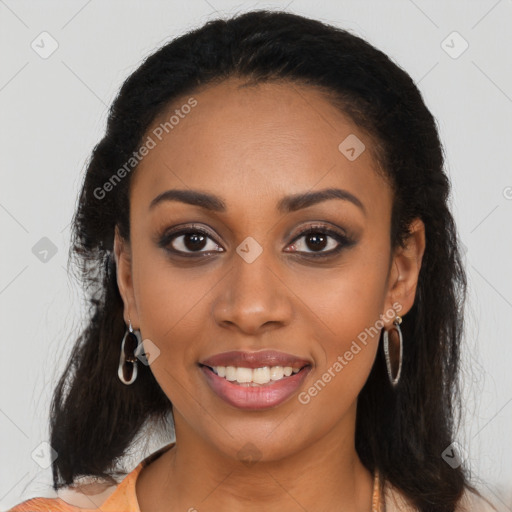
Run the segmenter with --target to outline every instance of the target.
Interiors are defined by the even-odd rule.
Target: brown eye
[[[291,245],[293,250],[287,252],[294,252],[301,253],[307,257],[314,257],[331,256],[337,254],[344,248],[353,245],[355,242],[343,234],[339,233],[324,226],[313,226],[303,231],[296,237]]]
[[[200,233],[190,233],[182,235],[183,239],[181,243],[187,250],[191,251],[195,251],[200,250],[204,248],[208,237]]]
[[[193,229],[189,229],[172,232],[164,235],[160,240],[158,245],[164,248],[174,254],[192,254],[202,255],[211,252],[223,252],[223,250],[212,238],[206,231],[199,229]]]
[[[329,236],[322,233],[311,233],[313,234],[308,234],[304,236],[305,241],[305,245],[311,250],[316,252],[324,249],[328,244]]]

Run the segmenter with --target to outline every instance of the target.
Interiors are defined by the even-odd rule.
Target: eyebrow
[[[316,204],[331,199],[338,199],[350,202],[359,207],[366,216],[366,210],[362,202],[354,195],[347,190],[336,188],[329,188],[318,191],[308,192],[286,196],[278,201],[277,208],[278,213],[290,213]],[[176,201],[200,207],[209,210],[217,212],[227,212],[226,204],[223,199],[215,195],[195,190],[186,190],[172,189],[163,192],[154,198],[151,202],[149,208],[151,210],[157,205],[165,201]]]

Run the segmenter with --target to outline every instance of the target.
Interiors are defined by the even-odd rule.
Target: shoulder
[[[54,498],[38,497],[27,500],[17,505],[7,512],[85,512],[102,510],[104,512],[110,510],[106,504],[125,505],[134,505],[130,501],[131,495],[127,492],[133,479],[137,475],[130,473],[120,484],[113,486],[102,485],[101,488],[95,487],[88,485],[81,485],[74,488],[65,488],[59,491],[58,496]]]
[[[74,512],[80,510],[70,505],[59,498],[34,498],[25,501],[8,510],[7,512]]]
[[[17,505],[7,512],[83,512],[103,510],[101,511],[107,511],[103,508],[112,498],[117,505],[119,500],[114,498],[117,496],[125,497],[125,493],[121,492],[123,488],[129,485],[138,472],[140,464],[120,482],[116,484],[108,483],[106,481],[98,480],[93,477],[82,477],[76,480],[74,485],[59,489],[56,497],[38,497],[27,500]]]
[[[176,443],[170,443],[144,459],[115,486],[95,479],[86,477],[74,486],[61,489],[58,493],[58,497],[52,498],[37,497],[21,502],[6,512],[99,512],[119,512],[119,510],[139,510],[135,489],[135,484],[141,469],[151,463],[163,453],[172,447]]]

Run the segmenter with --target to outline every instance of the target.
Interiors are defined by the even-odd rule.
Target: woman
[[[14,507],[13,512],[99,509],[103,511],[250,510],[437,511],[485,510],[486,505],[469,481],[460,448],[456,443],[457,384],[466,282],[454,221],[447,205],[450,189],[435,121],[410,77],[379,50],[344,30],[288,13],[254,11],[226,20],[216,20],[163,46],[126,80],[110,111],[106,133],[92,153],[74,221],[73,250],[91,303],[90,318],[53,397],[50,443],[59,455],[53,464],[54,490],[61,490],[61,498],[35,498]],[[148,426],[170,435],[167,419],[172,419],[177,439],[142,461],[119,482],[116,464]],[[82,483],[81,476],[94,477],[93,483]]]

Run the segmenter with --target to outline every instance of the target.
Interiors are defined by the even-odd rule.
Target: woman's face
[[[357,397],[373,366],[382,326],[390,327],[396,313],[404,315],[412,305],[424,246],[423,225],[419,220],[408,249],[390,253],[391,189],[377,173],[371,151],[372,141],[324,98],[318,91],[304,86],[276,83],[240,88],[241,81],[231,79],[185,98],[155,122],[147,134],[154,143],[134,174],[130,192],[130,245],[115,236],[119,286],[125,303],[125,321],[140,329],[156,380],[172,403],[177,437],[192,436],[231,457],[245,456],[244,451],[257,451],[257,459],[272,460],[298,452],[321,438],[353,443]],[[243,386],[216,375],[199,364],[217,354],[233,351],[260,353],[269,349],[297,358],[296,367],[308,364],[303,371],[280,380],[279,369],[271,370],[276,380],[264,386]],[[175,190],[213,195],[217,200],[195,204],[160,194]],[[327,189],[343,190],[323,200],[293,200],[296,196],[316,194]],[[266,370],[256,371],[265,380]],[[312,234],[300,233],[313,226]],[[248,372],[235,374],[242,380]]]

